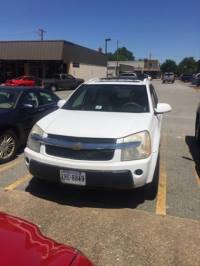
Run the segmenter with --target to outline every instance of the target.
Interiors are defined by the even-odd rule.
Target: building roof
[[[91,49],[69,42],[62,40],[47,40],[43,41],[0,41],[0,60],[25,60],[29,61],[34,60],[48,60],[63,61],[67,63],[70,62],[76,62],[88,64],[106,66],[106,57],[101,53]]]

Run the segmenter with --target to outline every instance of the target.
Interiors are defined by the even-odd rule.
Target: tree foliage
[[[166,72],[170,72],[177,73],[177,67],[176,62],[170,59],[167,59],[161,66],[161,70],[163,73]]]
[[[126,47],[121,47],[123,48],[119,48],[113,53],[108,53],[107,56],[108,60],[113,61],[128,61],[135,60],[135,58],[132,52],[127,49]]]
[[[198,61],[197,63],[193,57],[186,57],[179,63],[178,68],[178,73],[181,74],[183,73],[188,74],[192,74],[197,72],[198,68]]]

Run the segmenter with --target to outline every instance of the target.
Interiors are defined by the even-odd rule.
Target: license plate
[[[78,171],[70,170],[60,170],[60,181],[65,184],[69,184],[85,186],[86,184],[86,174],[87,173]]]

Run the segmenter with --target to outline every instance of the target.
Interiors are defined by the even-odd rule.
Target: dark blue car
[[[39,88],[11,87],[0,87],[0,163],[6,162],[14,158],[16,154],[18,148],[26,142],[29,132],[35,123],[42,117],[58,108],[57,104],[60,98],[51,91]]]

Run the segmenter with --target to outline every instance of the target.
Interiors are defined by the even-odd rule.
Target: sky
[[[4,1],[0,0],[1,5],[0,28],[0,40],[39,40],[38,29],[42,27],[46,32],[43,39],[50,40],[65,40],[96,50],[100,47],[105,51],[105,38],[112,38],[107,44],[107,52],[114,52],[117,47],[117,39],[119,43],[119,47],[125,47],[133,53],[136,59],[149,58],[151,53],[151,58],[157,58],[161,63],[168,59],[174,60],[178,63],[185,57],[193,56],[196,60],[200,58],[200,0],[167,0],[169,1],[147,0],[138,1],[130,0],[109,0],[105,1],[85,0],[73,0],[69,1],[65,0],[17,0]]]

